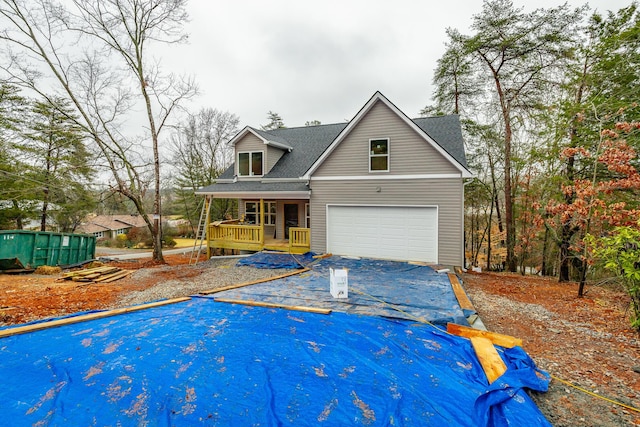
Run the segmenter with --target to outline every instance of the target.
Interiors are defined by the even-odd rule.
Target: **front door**
[[[285,239],[289,239],[289,227],[298,227],[298,204],[284,204],[284,210],[285,232]]]

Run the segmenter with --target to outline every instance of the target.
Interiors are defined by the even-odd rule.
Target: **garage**
[[[438,208],[433,206],[374,206],[328,205],[327,210],[327,251],[334,254],[397,260],[433,262],[438,262]]]

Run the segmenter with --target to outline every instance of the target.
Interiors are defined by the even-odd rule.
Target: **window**
[[[305,228],[310,228],[310,214],[309,203],[306,203],[305,206]]]
[[[250,201],[252,202],[247,201],[245,204],[245,222],[252,224],[259,224],[260,210],[260,202]],[[264,215],[265,225],[276,225],[276,201],[264,201]]]
[[[263,152],[242,152],[238,154],[238,176],[263,176]]]
[[[389,171],[389,139],[371,139],[370,142],[370,150],[369,154],[370,160],[370,172],[383,171]]]
[[[100,232],[95,232],[93,233],[96,238],[104,238],[104,232],[102,231],[98,231]]]

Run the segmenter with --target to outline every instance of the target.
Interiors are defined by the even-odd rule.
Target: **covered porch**
[[[310,251],[310,225],[308,199],[270,199],[263,198],[255,199],[249,195],[238,199],[238,218],[225,220],[213,220],[207,219],[206,234],[207,253],[209,257],[220,250],[255,251],[268,250],[286,252],[296,254],[303,254]],[[210,204],[213,198],[208,196],[205,202]]]

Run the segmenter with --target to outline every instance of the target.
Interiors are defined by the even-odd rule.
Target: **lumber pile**
[[[104,266],[99,267],[76,271],[65,273],[62,275],[62,279],[66,280],[70,280],[78,282],[86,282],[107,283],[115,281],[125,277],[133,273],[133,270],[126,270],[118,267]]]

